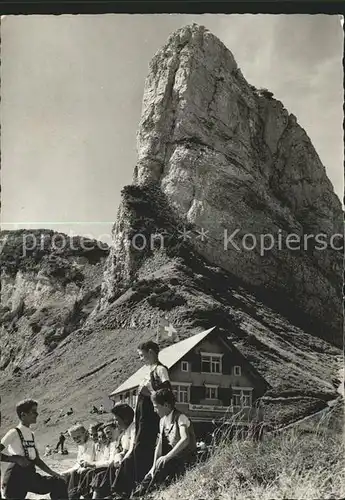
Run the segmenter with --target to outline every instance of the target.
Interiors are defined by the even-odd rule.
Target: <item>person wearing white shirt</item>
[[[89,469],[84,464],[90,462],[95,462],[95,443],[91,438],[85,427],[81,424],[76,424],[68,430],[68,433],[73,440],[78,446],[77,459],[75,465],[70,469],[64,472],[63,475],[68,485],[68,500],[75,500],[81,497],[80,486],[85,476]]]
[[[79,483],[78,488],[81,495],[85,498],[90,498],[92,494],[91,492],[93,485],[94,478],[100,471],[106,471],[112,460],[112,456],[116,453],[117,449],[119,434],[119,430],[113,421],[110,421],[101,426],[98,430],[98,442],[96,445],[95,461],[88,461],[86,460],[82,461],[82,466],[86,468],[87,470]]]
[[[65,500],[67,495],[67,490],[65,482],[62,476],[48,467],[40,457],[36,447],[34,434],[29,427],[36,423],[38,415],[38,404],[36,400],[28,399],[20,402],[16,406],[16,410],[19,421],[17,427],[10,429],[1,440],[0,448],[1,456],[1,462],[8,464],[6,469],[2,475],[2,490],[6,499],[11,500],[20,500],[25,499],[28,492],[43,494],[49,493],[52,500]],[[42,476],[36,472],[36,466],[49,476]],[[3,453],[4,449],[8,453]]]

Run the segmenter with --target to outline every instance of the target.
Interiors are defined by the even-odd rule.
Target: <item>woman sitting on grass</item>
[[[106,423],[100,428],[98,430],[98,449],[96,452],[94,461],[83,460],[81,465],[87,469],[87,472],[83,475],[78,488],[81,495],[85,498],[90,498],[92,495],[91,491],[94,477],[99,473],[106,471],[113,458],[112,458],[117,452],[119,434],[119,430],[114,422],[112,421]]]
[[[102,427],[103,424],[100,422],[95,422],[91,424],[90,424],[88,432],[90,437],[96,445],[98,442],[98,429]]]
[[[91,485],[94,499],[103,499],[108,497],[111,492],[111,485],[115,479],[115,477],[122,460],[128,456],[133,445],[135,434],[135,429],[133,421],[134,413],[131,407],[124,403],[117,403],[112,410],[112,411],[116,425],[120,432],[120,435],[109,457],[109,463],[107,469],[100,471],[94,475]]]

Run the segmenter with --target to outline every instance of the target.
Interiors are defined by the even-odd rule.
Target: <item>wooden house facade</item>
[[[244,356],[233,345],[228,338],[218,333],[215,327],[171,345],[162,350],[159,355],[159,359],[168,369],[178,408],[190,417],[197,428],[209,428],[211,423],[217,422],[230,423],[236,427],[247,426],[253,414],[252,409],[255,401],[265,393],[269,386],[263,377],[255,370]],[[145,374],[146,367],[142,367],[115,390],[109,397],[115,402],[125,401],[134,407],[136,400],[138,387]]]

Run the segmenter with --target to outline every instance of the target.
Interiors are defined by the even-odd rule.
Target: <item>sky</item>
[[[321,159],[338,196],[343,199],[343,33],[339,15],[257,15],[107,14],[103,15],[21,16],[6,16],[1,25],[1,159],[2,229],[33,228],[49,228],[71,234],[87,235],[110,243],[111,226],[115,220],[122,186],[131,183],[136,159],[136,134],[140,117],[143,92],[149,61],[174,30],[192,22],[204,25],[224,42],[232,52],[249,84],[270,89],[305,129]]]

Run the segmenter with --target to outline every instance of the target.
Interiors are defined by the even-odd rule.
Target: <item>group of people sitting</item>
[[[90,411],[91,414],[103,414],[107,412],[105,410],[103,405],[102,403],[98,409],[94,404],[92,407]]]
[[[73,468],[61,474],[57,474],[47,467],[40,458],[36,465],[53,477],[45,478],[36,473],[34,467],[28,477],[23,474],[22,490],[25,494],[14,496],[16,482],[11,476],[19,477],[23,468],[21,461],[12,460],[15,465],[5,477],[4,491],[7,499],[24,499],[27,491],[38,492],[49,489],[52,500],[75,500],[80,498],[95,499],[105,498],[120,499],[142,496],[163,484],[167,484],[182,474],[196,459],[196,442],[192,424],[188,417],[176,408],[167,368],[158,361],[159,348],[156,343],[150,341],[139,345],[138,354],[147,367],[146,373],[139,387],[136,405],[134,410],[126,403],[117,403],[111,411],[112,419],[105,423],[92,425],[88,430],[81,424],[75,425],[69,429],[69,434],[78,446],[77,462]],[[11,462],[11,457],[2,453],[1,460]],[[21,416],[21,421],[24,426],[31,420],[26,419],[24,413],[24,425]],[[6,444],[6,435],[2,442],[2,449]],[[22,445],[23,451],[26,445],[24,440]],[[43,484],[41,479],[48,480]]]

